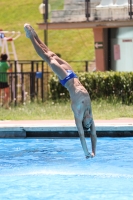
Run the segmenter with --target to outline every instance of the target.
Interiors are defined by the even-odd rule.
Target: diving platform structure
[[[133,50],[133,18],[132,20],[133,12],[133,0],[64,0],[64,6],[63,10],[55,10],[51,11],[50,18],[44,20],[44,22],[37,23],[39,29],[45,30],[78,29],[93,29],[94,37],[94,45],[95,53],[96,69],[102,71],[108,70],[133,71],[133,59],[131,55],[129,55],[129,48],[131,53]],[[129,64],[131,66],[128,68]]]

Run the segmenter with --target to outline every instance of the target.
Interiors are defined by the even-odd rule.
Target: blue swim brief
[[[65,86],[66,82],[71,79],[74,78],[78,78],[76,74],[71,70],[66,70],[68,75],[62,80],[59,79],[60,83],[64,86]]]

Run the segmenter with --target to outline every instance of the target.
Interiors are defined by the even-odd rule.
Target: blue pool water
[[[97,154],[95,158],[86,160],[78,138],[76,139],[0,139],[0,200],[6,200],[10,199],[15,200],[78,200],[133,200],[133,137],[130,138],[98,138],[97,149]],[[87,142],[90,149],[90,139],[88,137]]]

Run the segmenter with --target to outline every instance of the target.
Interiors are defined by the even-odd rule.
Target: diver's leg
[[[34,37],[40,46],[47,52],[49,50],[47,46],[40,40],[37,34],[31,25],[26,23],[25,25],[24,23],[24,29],[26,33],[26,37],[29,38]]]
[[[51,68],[57,75],[60,79],[64,79],[67,75],[66,69],[71,69],[71,68],[68,63],[63,60],[56,55],[56,54],[49,50],[47,46],[41,42],[34,30],[30,25],[25,24],[24,27],[26,34],[27,37],[30,38],[31,41],[38,55],[45,61],[46,61]]]
[[[53,60],[54,58],[61,66],[63,68],[66,70],[68,69],[72,70],[71,66],[64,60],[57,56],[54,52],[50,51],[48,47],[40,40],[37,34],[33,28],[28,24],[25,24],[24,27],[26,34],[27,37],[30,38],[36,51],[37,51],[38,55],[42,57],[41,54],[41,53],[37,47],[36,45],[38,42],[39,47],[44,51],[42,52],[48,53],[48,56],[51,56]],[[48,61],[46,56],[45,59],[44,58],[43,56],[43,59],[47,62]]]

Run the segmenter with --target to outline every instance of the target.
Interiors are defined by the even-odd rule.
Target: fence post
[[[85,14],[87,21],[89,21],[90,13],[90,0],[85,0]]]
[[[13,78],[14,74],[11,72],[9,77],[10,87],[10,97],[11,103],[13,100],[13,90],[12,86]],[[10,66],[13,70],[13,65],[14,64],[10,63]]]
[[[129,13],[128,13],[130,17],[131,20],[132,18],[133,13],[132,10],[132,0],[128,0],[129,5],[128,10]]]
[[[38,100],[39,88],[38,79],[39,78],[35,78],[35,82],[34,85],[35,89],[34,89],[36,97],[37,97],[37,101]],[[38,62],[38,60],[35,64],[37,65],[34,66],[35,70],[35,77],[36,77],[36,73],[39,71]]]
[[[34,66],[34,61],[31,61],[31,68],[30,81],[30,93],[31,101],[33,101],[35,96],[35,79]]]
[[[41,69],[42,73],[41,86],[41,92],[42,102],[44,102],[44,61],[42,61],[42,71]]]
[[[85,71],[88,72],[89,71],[88,64],[90,62],[86,61],[85,62]]]
[[[17,106],[17,86],[18,82],[17,77],[17,61],[14,61],[15,65],[15,100],[14,98],[15,102],[15,106]]]
[[[24,89],[24,76],[23,69],[23,65],[21,65],[21,91],[22,99],[22,103],[24,103],[25,90]]]

